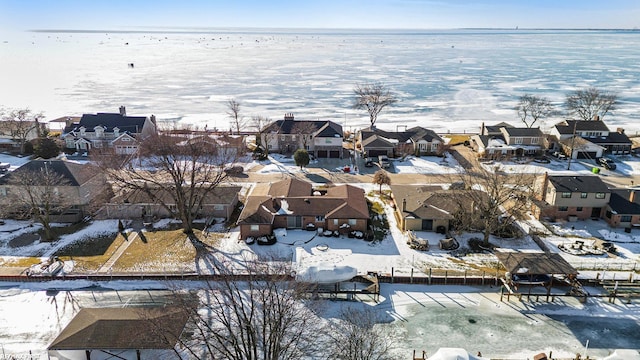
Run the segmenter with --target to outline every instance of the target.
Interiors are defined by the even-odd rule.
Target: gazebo
[[[562,275],[571,281],[574,287],[574,280],[579,272],[558,254],[537,252],[532,253],[512,252],[497,252],[496,255],[498,259],[506,269],[505,284],[511,293],[510,284],[516,288],[521,285],[528,285],[530,293],[533,286],[544,286],[547,290],[547,296],[550,295],[551,288],[553,284],[553,279],[555,275]]]
[[[157,307],[155,308],[89,308],[81,309],[48,348],[49,359],[82,359],[91,360],[93,353],[100,353],[94,355],[94,359],[109,357],[136,360],[157,358],[157,351],[172,351],[182,333],[188,319],[188,314],[183,309],[176,307]]]

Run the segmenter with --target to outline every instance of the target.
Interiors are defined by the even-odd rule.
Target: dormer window
[[[119,135],[119,131],[121,130],[117,127],[114,127],[113,130],[114,137],[116,137],[116,139]]]
[[[94,128],[95,134],[97,138],[102,138],[104,135],[104,128],[102,126],[98,126]]]
[[[80,136],[84,136],[86,135],[86,131],[85,127],[80,127]]]

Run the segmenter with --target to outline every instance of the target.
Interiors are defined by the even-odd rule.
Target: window
[[[569,192],[563,192],[561,196],[563,198],[571,198],[571,193]]]
[[[568,211],[568,207],[566,206],[560,206],[562,207],[558,207],[558,211],[564,212]]]
[[[583,207],[578,207],[577,206],[576,211],[580,212],[583,211]]]
[[[531,138],[531,144],[539,144],[540,138],[538,137],[535,137]]]
[[[281,141],[285,141],[286,140],[286,136],[285,135],[281,135],[280,138]]]
[[[583,199],[588,197],[588,194],[584,192],[581,193],[581,198],[583,198]]]
[[[623,215],[622,217],[621,215],[621,220],[619,221],[624,222],[631,222],[632,217],[630,216],[632,215]]]
[[[0,187],[0,196],[7,196],[7,189],[4,187]]]
[[[354,226],[356,225],[357,221],[356,219],[349,219],[348,222],[349,225]]]
[[[292,137],[292,141],[296,141],[296,135],[295,135],[290,136]]]
[[[319,215],[315,217],[315,221],[318,222],[323,222],[325,219],[324,215]]]
[[[253,231],[259,231],[259,225],[252,225],[254,224],[250,225],[250,230]]]
[[[333,224],[337,226],[338,224],[339,226],[339,222],[338,219],[334,219],[333,222]]]
[[[523,142],[523,138],[521,137],[515,137],[514,140],[514,144],[522,144]]]
[[[126,142],[127,142],[131,140],[129,137],[124,137],[120,140]]]
[[[596,193],[595,196],[596,199],[604,199],[605,197],[605,193]]]
[[[97,138],[102,138],[104,134],[104,128],[100,127],[97,127],[93,130],[95,130],[95,134]]]
[[[214,204],[214,206],[213,207],[215,211],[220,211],[224,210],[224,205],[220,204]]]

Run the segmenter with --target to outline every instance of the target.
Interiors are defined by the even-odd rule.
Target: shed
[[[93,352],[103,353],[100,355],[96,354],[96,358],[107,355],[123,359],[142,359],[141,351],[166,350],[172,350],[180,337],[188,319],[188,314],[183,309],[176,307],[159,307],[155,308],[89,308],[81,309],[78,313],[51,344],[48,348],[48,354],[51,359],[85,358],[90,360]],[[148,358],[156,358],[154,354]]]

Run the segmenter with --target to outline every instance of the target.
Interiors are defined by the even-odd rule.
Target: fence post
[[[391,271],[391,282],[393,285],[394,281],[394,269],[392,266]]]
[[[430,286],[432,282],[432,268],[429,268],[428,283]]]
[[[463,284],[466,285],[467,279],[467,270],[465,269],[464,271]]]
[[[448,276],[448,272],[446,269],[445,272],[444,282],[445,286],[447,284]]]
[[[414,269],[412,268],[411,267],[411,272],[410,283],[413,284]]]

